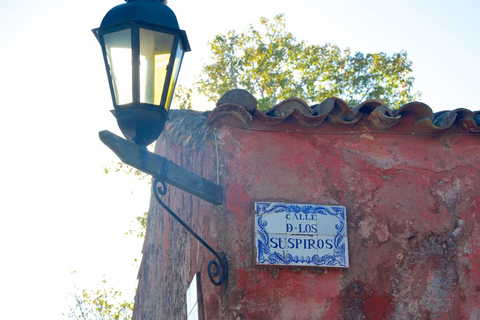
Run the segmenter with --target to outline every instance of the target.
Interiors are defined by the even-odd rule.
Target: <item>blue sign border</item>
[[[343,241],[346,236],[346,218],[345,207],[339,206],[311,205],[303,205],[283,203],[267,202],[258,202],[256,205],[257,218],[256,231],[260,238],[257,242],[257,260],[259,264],[288,265],[294,263],[303,263],[310,265],[332,267],[348,267],[346,253],[346,243]],[[290,254],[282,255],[277,252],[271,252],[269,244],[270,236],[266,229],[267,221],[264,221],[262,216],[267,213],[273,213],[279,213],[283,212],[290,213],[298,213],[328,215],[337,217],[339,221],[335,226],[336,232],[334,239],[333,253],[320,256],[316,255],[310,256],[294,256]]]

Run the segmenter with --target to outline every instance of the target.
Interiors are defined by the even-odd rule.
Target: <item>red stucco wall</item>
[[[135,308],[135,319],[180,319],[185,317],[185,291],[195,272],[201,270],[205,319],[480,319],[480,233],[477,222],[480,202],[480,136],[454,128],[439,134],[412,134],[413,118],[406,114],[401,123],[386,131],[376,129],[364,118],[351,129],[328,123],[316,128],[306,128],[287,120],[280,124],[270,125],[255,116],[249,126],[217,125],[220,182],[225,188],[225,204],[217,207],[171,187],[168,196],[169,203],[212,247],[227,254],[230,266],[228,287],[214,287],[207,278],[206,264],[214,257],[152,203]],[[272,268],[255,266],[254,237],[254,205],[255,201],[277,201],[345,206],[347,211],[350,268],[345,270],[322,268]],[[216,162],[213,129],[200,123],[182,134],[169,125],[157,147],[157,152],[212,181],[216,181]]]

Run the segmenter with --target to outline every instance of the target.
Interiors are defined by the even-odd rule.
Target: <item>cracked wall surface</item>
[[[182,124],[168,124],[156,151],[177,163],[216,182],[217,163],[214,130],[218,140],[219,179],[225,190],[224,205],[213,206],[172,187],[167,202],[213,247],[226,253],[230,266],[230,277],[227,287],[215,287],[208,280],[206,266],[212,256],[153,203],[150,213],[137,294],[134,319],[185,319],[185,291],[195,272],[200,271],[206,319],[480,319],[480,229],[477,217],[480,200],[480,136],[451,132],[446,143],[444,135],[415,135],[403,132],[374,132],[360,119],[354,132],[346,131],[344,127],[327,123],[321,130],[299,129],[297,124],[286,122],[270,126],[260,119],[254,117],[248,127],[229,125],[228,121],[216,127],[205,125],[205,117],[179,112],[171,116]],[[275,201],[346,206],[347,213],[350,260],[350,268],[345,270],[322,268],[272,268],[255,266],[254,237],[254,205],[255,201]]]

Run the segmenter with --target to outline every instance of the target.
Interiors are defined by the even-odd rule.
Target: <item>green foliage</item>
[[[105,174],[109,174],[111,172],[122,173],[128,175],[132,175],[136,177],[140,180],[145,180],[150,177],[149,176],[149,175],[124,163],[119,161],[115,163],[113,160],[110,166],[104,166],[103,169]]]
[[[404,50],[390,56],[384,53],[354,53],[348,48],[342,51],[338,46],[327,43],[322,46],[309,44],[304,41],[298,41],[286,28],[285,19],[282,14],[274,17],[272,21],[264,17],[260,19],[261,27],[258,31],[251,25],[243,32],[230,31],[226,34],[219,34],[210,42],[211,52],[210,62],[203,66],[203,72],[197,83],[198,91],[215,103],[227,91],[238,88],[247,90],[259,100],[258,108],[267,109],[289,97],[299,97],[311,104],[318,103],[329,97],[340,97],[352,106],[356,105],[368,99],[380,99],[393,108],[397,108],[406,103],[420,98],[420,93],[411,93],[414,80],[412,76],[412,62],[407,59],[407,54]]]
[[[73,292],[68,294],[72,302],[65,317],[70,320],[130,320],[132,316],[134,304],[133,300],[129,301],[123,299],[122,292],[111,287],[106,287],[106,280],[103,278],[100,288],[95,290],[87,289],[79,290],[77,287]],[[149,177],[150,176],[136,169],[121,162],[113,163],[109,166],[105,166],[103,169],[106,174],[112,172],[125,174],[129,176],[133,176],[143,181],[150,181]],[[145,237],[147,218],[148,212],[145,212],[135,218],[136,226],[125,233],[141,238]],[[73,270],[72,275],[77,274]],[[134,262],[138,262],[136,258]]]
[[[128,320],[132,319],[134,304],[133,300],[131,301],[122,300],[122,292],[111,287],[107,287],[105,277],[101,284],[101,288],[96,290],[86,289],[80,290],[75,287],[75,291],[68,294],[72,300],[73,304],[69,306],[69,311],[66,316],[68,320]],[[140,238],[144,238],[146,230],[148,211],[136,217],[137,227],[126,232],[126,234],[133,235]],[[136,257],[133,262],[138,263]],[[73,270],[72,275],[77,273]]]
[[[174,101],[174,105],[178,107],[180,109],[192,109],[192,98],[193,92],[192,88],[188,88],[178,84],[175,90]]]
[[[133,235],[139,238],[144,238],[145,236],[146,229],[147,225],[148,212],[144,212],[144,213],[140,215],[135,218],[136,225],[136,229],[130,229],[130,230],[126,232],[126,234]]]
[[[147,174],[126,164],[122,162],[112,162],[111,166],[104,166],[103,171],[104,169],[105,174],[109,174],[110,172],[121,173],[128,176],[132,176],[136,177],[141,181],[148,181],[150,184],[151,177]],[[144,212],[135,218],[136,219],[132,222],[136,222],[136,227],[129,230],[124,234],[128,235],[134,235],[139,238],[144,238],[145,236],[147,221],[148,212]]]
[[[134,224],[135,222],[135,227],[129,230],[124,234],[128,235],[132,235],[137,237],[138,238],[144,239],[146,234],[147,222],[148,216],[148,212],[145,212],[135,217]],[[138,263],[138,259],[134,257],[134,264]]]
[[[105,279],[102,280],[102,288],[97,290],[89,290],[85,289],[81,290],[76,289],[76,291],[68,295],[73,299],[74,305],[70,307],[67,315],[67,319],[72,320],[128,320],[132,319],[133,306],[133,302],[122,300],[122,293],[119,291],[112,288],[107,288]]]

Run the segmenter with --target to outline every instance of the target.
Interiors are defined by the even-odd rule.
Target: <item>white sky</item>
[[[0,307],[3,319],[60,319],[65,307],[65,298],[74,281],[81,287],[95,288],[103,275],[121,290],[127,291],[135,285],[137,268],[132,266],[134,256],[139,257],[142,243],[125,234],[136,215],[148,209],[149,190],[128,177],[103,173],[102,166],[116,160],[115,155],[98,140],[98,131],[106,129],[118,133],[116,122],[109,111],[112,107],[99,46],[90,30],[99,26],[104,14],[122,0],[43,1],[23,0],[2,0],[0,4],[0,90],[2,152],[0,158],[2,168],[0,208]],[[351,48],[355,51],[393,53],[405,49],[414,63],[415,89],[423,93],[422,100],[436,111],[461,107],[480,111],[478,95],[480,84],[480,1],[407,0],[403,1],[307,0],[288,1],[278,0],[210,1],[170,0],[170,6],[176,14],[181,28],[187,31],[192,50],[185,57],[180,80],[185,83],[200,71],[202,61],[208,53],[207,41],[219,33],[257,23],[260,16],[272,17],[279,13],[285,13],[288,29],[298,38],[317,44],[328,42]],[[198,109],[211,109],[214,104],[202,102]],[[80,275],[75,280],[69,274],[75,269]]]

